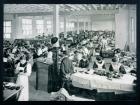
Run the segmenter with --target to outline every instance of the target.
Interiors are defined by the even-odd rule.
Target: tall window
[[[4,38],[11,38],[11,21],[4,21]]]
[[[47,21],[47,32],[50,33],[52,32],[52,22],[51,21]]]
[[[22,31],[23,35],[31,35],[32,33],[32,19],[22,19]]]
[[[42,34],[44,31],[44,24],[43,20],[36,20],[36,24],[37,32],[38,34]]]
[[[69,26],[72,31],[74,28],[74,23],[70,23]]]
[[[66,26],[70,32],[71,31],[74,30],[74,23],[70,22],[71,23],[67,23]]]

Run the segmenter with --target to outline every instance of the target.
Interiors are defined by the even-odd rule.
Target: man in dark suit
[[[71,74],[74,73],[74,70],[72,62],[69,58],[69,55],[67,51],[65,51],[63,52],[64,56],[64,57],[61,62],[60,69],[61,85],[61,86],[67,89],[68,89],[69,82]]]

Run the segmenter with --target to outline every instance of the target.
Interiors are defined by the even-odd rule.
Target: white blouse
[[[32,71],[32,67],[30,63],[27,63],[26,70],[28,71],[25,73],[21,73],[21,74],[26,76],[30,76]],[[20,70],[24,70],[24,67],[20,67],[20,62],[19,62],[16,68],[16,71],[14,72],[18,73]]]

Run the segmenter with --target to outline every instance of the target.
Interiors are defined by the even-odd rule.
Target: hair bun
[[[58,40],[58,38],[57,37],[53,37],[51,40],[51,44],[55,44]]]

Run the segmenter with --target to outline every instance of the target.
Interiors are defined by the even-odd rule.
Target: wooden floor
[[[29,79],[29,101],[49,101],[49,98],[50,94],[44,91],[38,90],[35,89],[36,81],[36,72],[32,72],[32,73]]]

